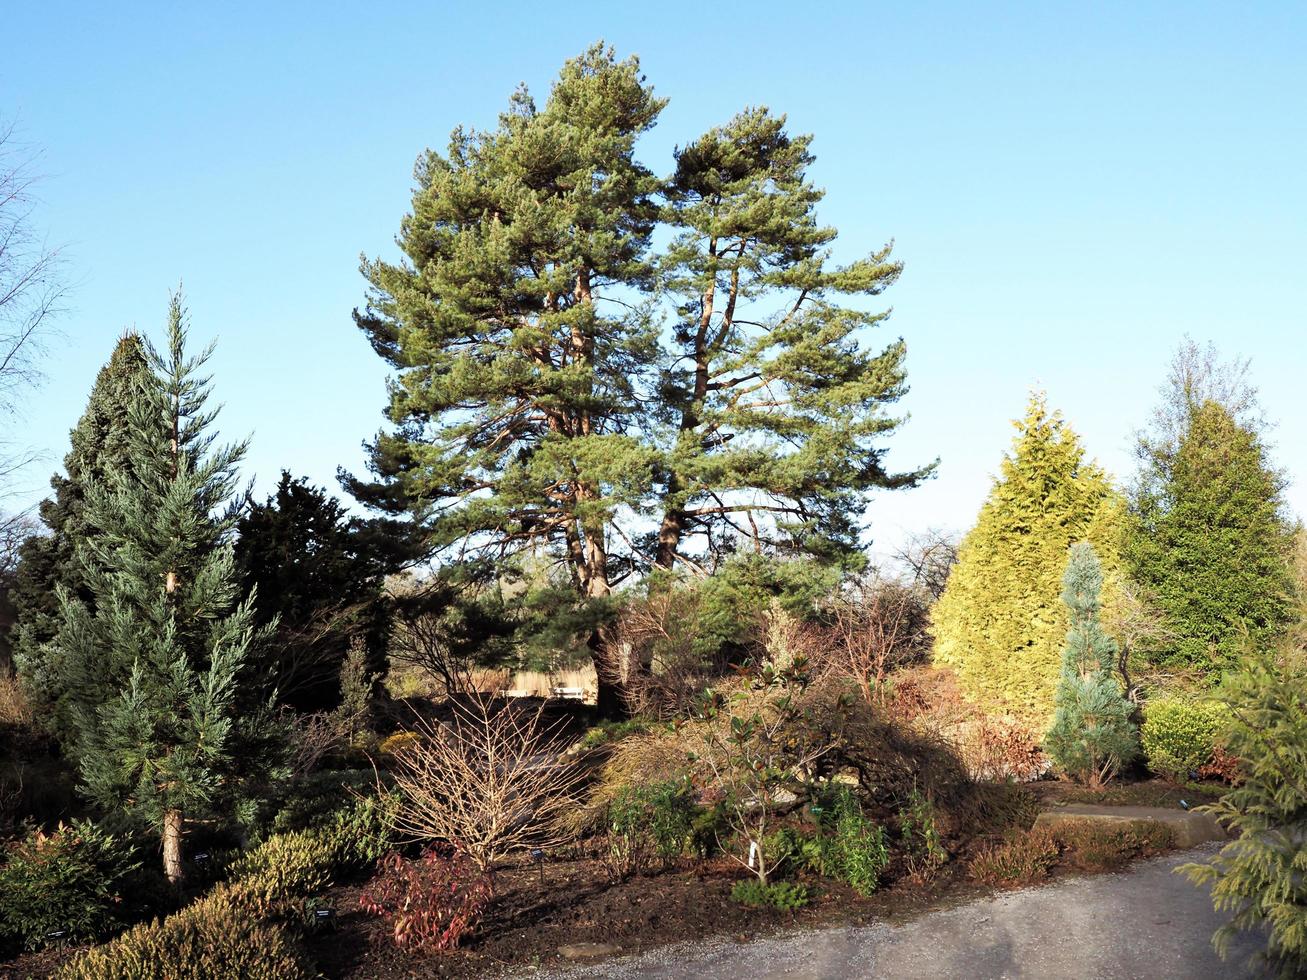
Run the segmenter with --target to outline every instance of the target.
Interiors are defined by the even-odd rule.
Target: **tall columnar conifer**
[[[779,547],[846,561],[856,542],[862,490],[911,484],[923,474],[889,475],[875,440],[898,424],[880,411],[904,392],[901,343],[875,355],[861,350],[860,333],[882,318],[842,304],[843,296],[875,295],[899,274],[886,249],[844,268],[831,267],[827,253],[836,233],[813,220],[818,193],[807,181],[808,139],[787,137],[780,121],[762,110],[747,113],[680,152],[676,176],[666,185],[635,157],[636,138],[653,126],[664,104],[644,81],[635,57],[622,62],[598,45],[566,64],[543,107],[520,89],[493,131],[454,130],[446,156],[429,151],[419,162],[413,204],[399,235],[404,263],[364,262],[371,288],[367,310],[355,319],[397,373],[388,414],[395,429],[379,436],[371,452],[372,484],[346,477],[346,484],[365,503],[416,512],[428,525],[433,552],[454,559],[535,553],[561,569],[570,592],[595,607],[620,580],[658,566],[703,568],[744,539],[752,551]],[[600,677],[601,710],[615,710],[617,669],[600,630],[590,639]],[[681,303],[671,337],[664,335],[654,311],[660,280]],[[649,245],[661,214],[679,236],[665,257],[652,256]]]
[[[216,448],[210,431],[216,412],[207,408],[208,381],[196,375],[209,353],[190,359],[185,352],[186,325],[180,296],[170,306],[167,354],[153,356],[158,377],[133,391],[122,436],[131,466],[111,463],[87,483],[84,516],[90,533],[76,541],[89,602],[65,586],[58,591],[64,621],[53,643],[70,702],[76,754],[86,795],[103,810],[126,815],[153,828],[162,837],[164,870],[175,883],[183,877],[182,845],[188,821],[206,814],[229,792],[229,778],[239,768],[234,756],[244,727],[259,724],[249,711],[243,666],[257,640],[251,602],[240,597],[229,538],[235,514],[229,506],[244,445]]]
[[[957,563],[933,615],[937,662],[954,667],[966,692],[984,704],[1045,721],[1051,712],[1061,664],[1060,648],[1070,620],[1061,596],[1067,550],[1075,541],[1089,541],[1102,562],[1109,593],[1119,572],[1124,503],[1099,466],[1086,460],[1080,441],[1058,413],[1050,413],[1043,395],[1034,395],[1023,420],[1016,422],[1017,436],[974,526],[962,542]]]
[[[1089,542],[1079,542],[1071,547],[1065,573],[1062,600],[1068,611],[1070,623],[1062,653],[1062,668],[1056,691],[1054,720],[1044,744],[1055,765],[1063,772],[1097,787],[1130,762],[1137,753],[1138,733],[1131,719],[1132,705],[1124,696],[1116,667],[1118,647],[1099,622],[1103,581],[1102,565]]]
[[[1236,666],[1249,639],[1257,646],[1270,645],[1291,623],[1294,592],[1291,565],[1294,529],[1284,513],[1284,476],[1271,465],[1266,447],[1253,425],[1239,421],[1225,405],[1211,398],[1187,403],[1178,439],[1143,443],[1144,470],[1132,494],[1128,560],[1133,575],[1154,594],[1157,605],[1168,618],[1174,637],[1151,654],[1154,662],[1169,668],[1196,671],[1214,683],[1223,672]]]
[[[39,513],[49,533],[30,537],[22,546],[14,596],[16,619],[14,630],[16,662],[27,688],[40,706],[45,723],[62,738],[68,734],[61,665],[47,661],[47,655],[60,649],[55,641],[61,621],[58,592],[62,588],[90,606],[94,601],[87,584],[85,569],[77,554],[77,542],[87,540],[96,533],[85,518],[87,488],[110,472],[130,472],[134,467],[127,434],[129,409],[154,379],[146,345],[137,333],[127,333],[119,340],[107,364],[99,371],[85,410],[71,434],[71,447],[64,460],[65,474],[55,474],[50,481],[55,494],[41,503]]]

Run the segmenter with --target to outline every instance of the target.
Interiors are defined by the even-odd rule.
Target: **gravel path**
[[[1125,872],[1070,879],[1041,887],[1003,893],[943,911],[929,912],[899,925],[884,924],[792,933],[742,944],[728,940],[679,945],[631,957],[544,975],[561,978],[603,977],[626,978],[789,978],[795,980],[855,977],[914,978],[1041,978],[1099,978],[1117,980],[1216,980],[1252,976],[1243,964],[1260,945],[1258,936],[1243,936],[1226,964],[1213,953],[1209,937],[1223,920],[1213,911],[1208,894],[1172,871],[1177,866],[1212,854],[1215,844],[1136,864]]]

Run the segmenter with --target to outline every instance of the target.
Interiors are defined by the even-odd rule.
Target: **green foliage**
[[[949,856],[939,829],[934,807],[930,800],[915,788],[909,794],[907,805],[899,810],[900,833],[904,844],[904,852],[910,873],[917,875],[929,874],[946,862]]]
[[[656,861],[666,869],[685,854],[693,839],[695,819],[698,813],[689,780],[682,778],[653,784],[626,787],[611,800],[607,807],[608,865],[615,875],[621,879],[644,872]]]
[[[643,733],[649,729],[650,723],[645,719],[633,718],[615,721],[602,721],[586,730],[581,740],[581,748],[586,749],[594,749],[620,740],[630,735]]]
[[[1044,718],[1051,712],[1059,676],[1059,646],[1068,626],[1068,615],[1059,598],[1068,547],[1078,541],[1089,541],[1104,564],[1109,590],[1118,571],[1123,505],[1107,476],[1096,464],[1086,461],[1079,439],[1057,413],[1050,413],[1042,395],[1033,396],[1024,419],[1017,423],[1018,435],[974,527],[962,541],[958,562],[933,613],[936,662],[954,667],[965,692],[985,705]]]
[[[821,193],[807,178],[810,137],[791,137],[767,110],[750,110],[679,151],[672,180],[661,181],[634,156],[637,137],[653,127],[664,105],[641,75],[639,63],[596,45],[566,63],[543,105],[520,88],[492,130],[455,129],[445,154],[429,151],[418,161],[411,213],[400,224],[401,262],[365,261],[369,305],[355,320],[396,373],[384,431],[370,449],[373,482],[348,481],[360,501],[392,511],[418,513],[433,551],[469,558],[541,554],[563,571],[556,586],[572,599],[550,603],[568,615],[539,617],[542,627],[572,626],[560,639],[583,638],[599,667],[601,708],[607,714],[616,686],[603,635],[584,622],[611,611],[614,584],[639,567],[714,567],[737,549],[814,556],[827,565],[856,565],[867,492],[914,485],[930,471],[889,472],[883,442],[903,421],[889,411],[906,390],[903,342],[867,350],[865,336],[887,316],[864,308],[900,274],[887,247],[840,267],[829,260],[837,232],[815,220]],[[656,307],[668,298],[675,304],[668,332]],[[671,237],[665,254],[653,254],[652,244]]]
[[[134,928],[71,962],[58,976],[72,980],[142,980],[162,976],[199,980],[226,976],[274,980],[315,976],[281,923],[303,921],[310,899],[329,885],[335,871],[366,867],[395,846],[388,832],[391,797],[361,799],[326,816],[318,827],[274,835],[256,848],[238,857],[229,867],[229,880],[175,914]]]
[[[0,866],[0,934],[20,941],[26,948],[33,949],[52,941],[75,942],[100,938],[121,918],[125,879],[137,866],[131,844],[88,823],[80,821],[67,825],[62,824],[51,834],[35,831],[8,846]]]
[[[252,920],[245,910],[234,905],[225,894],[200,900],[175,915],[135,927],[109,943],[95,948],[73,960],[55,975],[61,980],[155,980],[161,976],[174,980],[211,980],[218,977],[240,977],[244,980],[309,980],[317,975],[281,923]]]
[[[64,460],[65,473],[50,478],[54,495],[40,503],[40,517],[50,533],[29,537],[22,546],[12,599],[15,609],[15,661],[26,688],[37,703],[45,726],[68,745],[73,737],[68,715],[68,685],[57,637],[62,627],[60,589],[89,604],[93,603],[84,564],[88,556],[79,553],[79,544],[89,543],[99,532],[86,518],[88,487],[105,479],[108,473],[134,469],[128,422],[131,404],[154,382],[148,347],[137,333],[126,333],[117,343],[108,363],[101,369],[90,392],[86,408],[71,434],[71,447]]]
[[[1149,767],[1154,772],[1175,779],[1185,780],[1212,760],[1215,751],[1223,742],[1222,734],[1227,724],[1229,713],[1227,706],[1213,700],[1201,700],[1185,697],[1165,697],[1151,700],[1146,704],[1141,732],[1141,745]]]
[[[878,888],[881,876],[888,865],[890,857],[887,835],[884,828],[865,816],[857,798],[848,787],[840,786],[824,796],[819,808],[820,824],[818,832],[810,837],[795,834],[783,839],[791,860],[804,865],[819,875],[842,880],[863,895],[870,895]]]
[[[340,701],[330,716],[351,747],[365,747],[374,737],[371,731],[373,720],[373,704],[378,675],[369,673],[367,649],[361,638],[354,638],[340,667],[339,685]]]
[[[1266,963],[1279,977],[1301,977],[1307,970],[1307,878],[1304,874],[1307,831],[1307,662],[1302,650],[1286,650],[1282,653],[1256,652],[1244,655],[1245,667],[1226,681],[1224,695],[1231,711],[1227,747],[1242,761],[1243,782],[1206,809],[1238,835],[1210,864],[1191,864],[1182,869],[1198,882],[1210,884],[1216,909],[1234,913],[1230,921],[1213,936],[1214,945],[1224,956],[1232,939],[1242,930],[1267,931]]]
[[[810,899],[810,893],[806,886],[786,881],[763,883],[753,878],[736,882],[732,889],[730,898],[737,903],[756,908],[770,907],[782,911],[795,911],[807,905]]]
[[[158,379],[134,387],[124,437],[131,466],[109,465],[87,484],[84,520],[95,533],[77,542],[90,603],[65,588],[59,591],[63,620],[51,657],[60,665],[84,793],[101,808],[155,828],[165,839],[165,869],[176,879],[182,868],[169,862],[169,840],[179,848],[186,818],[237,808],[243,777],[257,776],[259,763],[272,760],[276,730],[266,718],[263,688],[246,669],[249,654],[263,638],[254,628],[252,604],[241,599],[228,538],[234,518],[228,509],[244,445],[214,449],[209,431],[216,413],[207,409],[208,381],[196,375],[210,353],[187,357],[185,312],[177,295],[170,306],[167,356],[153,355]]]
[[[404,529],[392,521],[369,521],[350,517],[342,504],[322,490],[283,471],[275,492],[263,503],[251,501],[236,526],[235,565],[245,594],[257,592],[256,626],[276,628],[276,642],[265,645],[263,669],[277,691],[278,700],[303,711],[325,710],[339,704],[339,674],[353,639],[364,644],[368,673],[384,674],[388,615],[382,592],[384,577],[409,555],[412,545],[405,537]]]
[[[1110,778],[1133,759],[1138,749],[1138,734],[1131,719],[1132,707],[1124,696],[1115,668],[1117,645],[1101,628],[1099,617],[1103,577],[1101,565],[1091,543],[1080,542],[1072,546],[1065,571],[1063,600],[1069,612],[1070,624],[1063,653],[1063,667],[1056,694],[1054,721],[1045,738],[1045,747],[1055,766],[1075,779],[1097,786]]]
[[[1237,663],[1246,639],[1263,647],[1285,632],[1291,620],[1294,593],[1290,562],[1294,530],[1284,503],[1285,475],[1273,466],[1250,409],[1255,407],[1253,395],[1240,380],[1233,391],[1214,383],[1212,362],[1195,363],[1199,356],[1193,348],[1182,348],[1173,370],[1168,424],[1159,432],[1142,437],[1138,451],[1143,466],[1131,498],[1131,531],[1126,554],[1133,576],[1153,593],[1157,604],[1167,616],[1174,638],[1150,651],[1152,662],[1167,669],[1198,671],[1212,684]]]

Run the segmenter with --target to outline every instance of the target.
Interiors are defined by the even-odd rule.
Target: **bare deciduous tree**
[[[959,538],[956,533],[935,528],[928,529],[912,535],[894,551],[892,556],[907,572],[912,585],[922,589],[934,600],[938,600],[943,593],[953,567],[958,561]]]
[[[448,842],[467,854],[480,870],[492,872],[494,862],[511,852],[530,847],[556,847],[571,838],[560,822],[579,802],[584,774],[580,767],[560,758],[562,746],[560,725],[546,722],[543,702],[534,708],[475,695],[449,701],[454,716],[447,722],[419,720],[415,728],[419,740],[398,752],[390,769],[401,798],[394,818],[395,830],[417,842]]]
[[[48,248],[32,229],[34,173],[34,155],[16,141],[13,124],[0,124],[0,421],[5,429],[10,429],[27,396],[39,380],[38,357],[41,351],[42,331],[58,307],[64,294],[58,250]],[[30,459],[7,444],[0,447],[6,454],[0,458],[0,492],[4,491],[16,470]]]

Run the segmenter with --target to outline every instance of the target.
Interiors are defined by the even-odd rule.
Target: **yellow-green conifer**
[[[1057,412],[1050,412],[1042,393],[1032,397],[1024,418],[1015,422],[1018,434],[973,528],[962,542],[958,563],[934,612],[935,662],[955,668],[966,693],[984,705],[1043,720],[1050,713],[1061,664],[1060,649],[1068,628],[1067,610],[1061,600],[1063,574],[1071,544],[1088,540],[1103,563],[1106,599],[1118,588],[1124,503],[1103,469],[1087,459],[1078,437]]]

